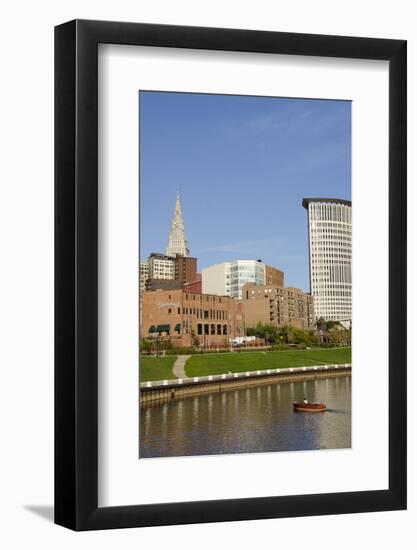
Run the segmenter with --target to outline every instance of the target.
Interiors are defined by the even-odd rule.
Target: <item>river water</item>
[[[265,452],[347,448],[351,447],[351,378],[347,376],[302,382],[273,384],[202,395],[158,404],[140,410],[140,458]],[[302,400],[304,396],[311,401],[326,403],[328,410],[322,413],[293,413],[292,402]]]

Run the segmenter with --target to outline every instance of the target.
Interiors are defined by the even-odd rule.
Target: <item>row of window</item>
[[[338,296],[344,298],[350,298],[352,297],[352,293],[351,289],[347,290],[343,290],[337,289],[339,290],[327,290],[327,296]]]
[[[320,282],[313,280],[313,289],[318,290],[327,291],[329,294],[341,296],[351,296],[351,285],[346,284],[337,284],[331,285]]]
[[[338,258],[334,258],[333,261],[323,260],[322,259],[318,260],[312,260],[312,264],[315,269],[313,270],[318,273],[321,269],[323,271],[331,266],[339,265],[343,265],[349,267],[350,269],[351,265],[351,259],[342,256]]]
[[[210,335],[223,335],[221,334],[226,335],[228,334],[228,327],[226,324],[220,325],[222,324],[204,324],[204,325],[200,323],[198,324],[197,325],[197,334],[200,335]]]
[[[351,242],[342,243],[333,241],[327,241],[319,243],[313,241],[311,249],[313,254],[318,255],[318,256],[324,252],[333,252],[348,253],[351,257],[352,251]]]
[[[309,212],[311,220],[336,221],[348,223],[351,223],[351,207],[346,205],[326,203],[309,204]]]
[[[347,233],[351,232],[351,224],[335,223],[327,222],[329,223],[315,223],[311,228],[311,232],[314,233],[322,231],[325,232],[342,232]]]
[[[211,301],[215,303],[215,302],[222,303],[222,298],[223,297],[206,295],[205,297],[205,301],[207,302]],[[196,301],[196,294],[189,293],[185,293],[185,300]],[[203,297],[201,294],[197,294],[197,301],[203,302]],[[170,294],[169,293],[168,298],[170,300],[172,299],[172,295]]]
[[[198,308],[194,308],[182,307],[182,315],[195,315],[199,318],[209,319],[224,320],[228,320],[228,312],[225,310],[203,310]],[[173,314],[173,309],[168,307],[168,315]],[[181,309],[179,306],[177,309],[177,314],[180,315],[181,313]]]

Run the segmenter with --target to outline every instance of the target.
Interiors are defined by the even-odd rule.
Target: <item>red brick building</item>
[[[198,294],[202,294],[202,278],[201,273],[196,273],[195,278],[195,280],[191,282],[187,282],[183,284],[183,291]]]
[[[141,330],[141,337],[152,339],[169,339],[174,347],[178,347],[195,345],[198,341],[199,346],[207,348],[214,347],[228,347],[233,338],[243,334],[242,317],[238,302],[227,296],[223,296],[186,292],[182,289],[166,290],[147,291],[142,293]]]

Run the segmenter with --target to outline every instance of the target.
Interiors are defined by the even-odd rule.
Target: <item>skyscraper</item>
[[[308,216],[310,282],[310,291],[314,298],[315,317],[319,318],[350,323],[352,316],[351,287],[352,286],[351,271],[352,241],[351,202],[347,200],[327,198],[304,198],[302,202],[303,207],[307,209]]]
[[[184,223],[179,195],[177,192],[174,214],[172,222],[171,229],[169,237],[169,241],[167,249],[167,256],[173,256],[180,255],[185,257],[189,255],[189,251],[187,247],[187,242],[185,232]]]

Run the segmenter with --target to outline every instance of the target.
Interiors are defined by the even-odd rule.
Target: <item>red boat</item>
[[[303,402],[294,402],[293,404],[294,412],[322,412],[326,410],[326,405],[322,403],[313,403],[307,402],[301,401]]]

